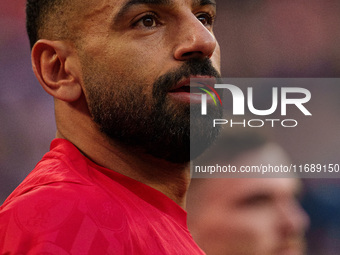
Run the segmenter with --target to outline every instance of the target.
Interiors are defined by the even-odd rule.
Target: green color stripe
[[[210,95],[214,102],[217,107],[217,103],[215,99],[211,93],[207,90],[203,88],[198,88]]]

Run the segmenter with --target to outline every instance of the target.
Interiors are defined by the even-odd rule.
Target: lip
[[[183,79],[179,82],[173,87],[169,90],[168,95],[172,98],[178,101],[189,103],[201,103],[202,99],[202,95],[203,93],[198,91],[196,92],[192,92],[192,88],[196,88],[204,86],[203,82],[201,83],[197,81],[201,80],[203,80],[202,81],[215,78],[216,77],[208,76],[190,76],[190,77]],[[207,103],[213,103],[213,99],[212,98],[208,96],[207,99]],[[195,79],[197,82],[193,82],[190,80]],[[182,90],[179,89],[186,87],[186,89]]]
[[[216,77],[208,76],[191,76],[187,78],[185,78],[183,79],[172,87],[169,91],[169,92],[173,92],[172,91],[180,88],[185,86],[196,87],[202,87],[202,84],[197,83],[193,84],[190,82],[192,78],[193,79],[197,80],[201,79],[204,80],[213,79]]]

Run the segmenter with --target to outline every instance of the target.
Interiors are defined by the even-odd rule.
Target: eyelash
[[[144,28],[150,29],[154,28],[160,24],[158,16],[154,13],[152,12],[148,12],[150,13],[146,13],[140,18],[135,22],[132,25],[132,27],[136,27],[140,26]],[[142,24],[143,21],[148,18],[149,18],[153,20],[153,23],[155,23],[155,26],[146,26]]]
[[[199,19],[199,17],[205,16],[205,17],[207,20],[207,24],[203,24],[202,22],[202,24],[206,26],[211,26],[213,25],[215,20],[215,16],[208,13],[200,13],[196,14],[197,19]]]
[[[136,27],[140,26],[144,28],[151,29],[155,28],[156,27],[161,24],[158,17],[155,13],[151,12],[147,13],[146,13],[140,18],[135,22],[132,25],[132,27]],[[201,23],[205,26],[211,26],[213,25],[215,20],[215,16],[208,13],[200,13],[196,14],[197,19],[199,20],[200,17],[204,17],[206,19],[207,23],[208,24],[203,24],[203,22]],[[146,26],[143,24],[141,23],[147,18],[151,18],[155,24],[155,27],[152,23],[152,26]]]

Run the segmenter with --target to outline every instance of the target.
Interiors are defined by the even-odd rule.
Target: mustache
[[[159,77],[155,82],[153,86],[153,98],[164,99],[168,91],[176,84],[183,79],[188,78],[191,76],[209,76],[217,78],[221,78],[220,73],[214,68],[210,59],[192,59],[185,62],[182,66],[175,70],[167,73]]]

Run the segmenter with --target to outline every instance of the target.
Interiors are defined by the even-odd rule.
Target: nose
[[[290,203],[283,207],[281,207],[281,225],[283,234],[288,235],[293,235],[291,234],[299,235],[303,234],[308,228],[310,223],[310,221],[309,217],[298,202],[296,201]]]
[[[182,21],[180,26],[177,31],[178,43],[175,47],[174,53],[174,57],[176,60],[185,61],[194,58],[211,58],[217,46],[217,42],[215,37],[212,32],[199,21],[196,16],[192,14],[185,20],[187,21]]]

